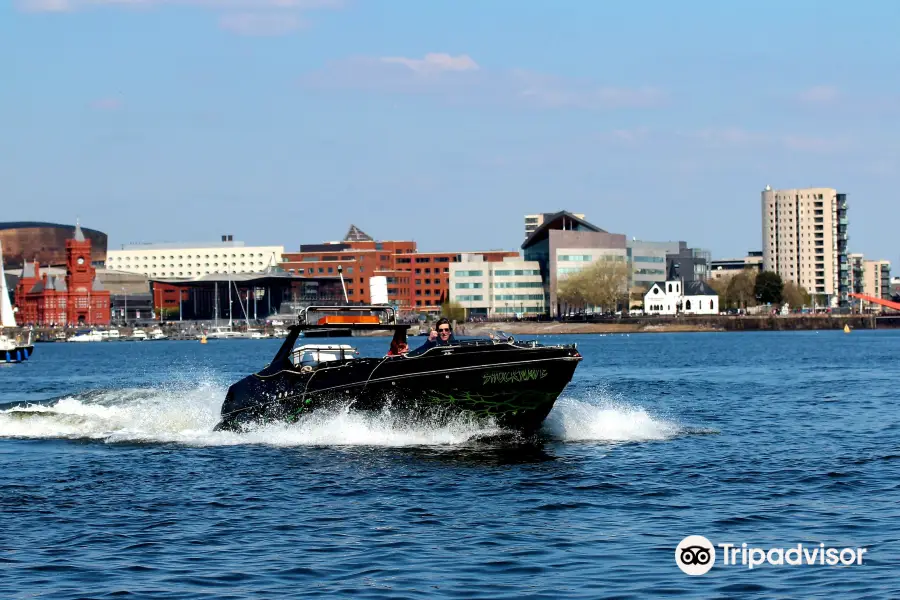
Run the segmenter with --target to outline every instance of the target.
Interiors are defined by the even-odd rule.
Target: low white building
[[[451,264],[449,283],[449,299],[466,308],[469,316],[501,317],[518,315],[525,316],[544,314],[546,309],[545,295],[539,265],[536,261],[525,261],[516,257],[506,257],[503,262],[487,262],[483,260],[483,255],[461,255],[461,262]]]
[[[695,281],[683,282],[679,280],[669,280],[663,283],[655,283],[645,295],[644,300],[644,313],[654,315],[674,315],[679,314],[712,315],[719,314],[719,303],[718,294],[705,281]]]
[[[112,270],[141,274],[151,278],[163,279],[168,278],[193,278],[210,274],[245,273],[261,272],[280,263],[284,252],[284,246],[245,246],[243,242],[228,241],[218,243],[200,244],[136,244],[125,246],[120,250],[108,250],[107,255],[106,267]]]

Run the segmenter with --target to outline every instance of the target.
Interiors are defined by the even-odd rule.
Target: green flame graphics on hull
[[[430,392],[427,400],[439,405],[450,405],[482,417],[494,417],[506,415],[515,416],[531,411],[539,411],[547,405],[552,405],[558,395],[554,393],[527,390],[511,392],[507,391],[490,394],[461,390],[457,392]]]

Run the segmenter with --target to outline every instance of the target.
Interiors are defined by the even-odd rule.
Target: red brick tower
[[[67,313],[67,323],[93,325],[97,324],[106,325],[110,323],[110,292],[102,289],[96,279],[96,271],[91,265],[91,242],[85,238],[79,224],[76,224],[74,238],[66,241],[66,259],[67,267],[66,284],[68,292]]]

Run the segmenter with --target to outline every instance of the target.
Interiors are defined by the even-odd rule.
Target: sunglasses
[[[450,333],[452,329],[448,328],[439,328],[438,331],[440,333]]]

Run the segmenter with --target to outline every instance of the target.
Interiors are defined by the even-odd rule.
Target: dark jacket
[[[418,355],[424,353],[429,349],[436,346],[447,346],[457,344],[456,340],[452,332],[447,341],[443,341],[438,338],[434,340],[427,340],[418,348],[408,353],[408,355]]]

